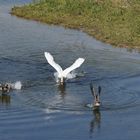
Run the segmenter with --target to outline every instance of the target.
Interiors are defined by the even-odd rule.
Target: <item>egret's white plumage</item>
[[[58,74],[58,78],[60,78],[62,83],[64,81],[62,79],[67,78],[68,74],[75,69],[81,66],[81,64],[86,60],[83,58],[79,58],[69,67],[64,70],[62,69],[60,65],[55,62],[53,56],[48,52],[46,52],[44,53],[47,60],[49,64],[53,67],[54,67]]]
[[[63,72],[63,77],[67,77],[68,73],[69,73],[75,69],[81,66],[81,65],[84,61],[84,59],[82,58],[78,58],[70,67],[66,68]]]
[[[61,77],[62,75],[63,70],[62,69],[60,65],[55,62],[53,57],[50,53],[46,52],[44,53],[47,60],[50,65],[55,68],[58,73],[58,77]]]

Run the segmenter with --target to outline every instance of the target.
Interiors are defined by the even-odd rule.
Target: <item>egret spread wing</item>
[[[78,58],[72,65],[64,70],[62,75],[64,76],[62,77],[67,77],[67,74],[74,70],[75,69],[81,66],[81,64],[86,60],[83,58]]]
[[[53,57],[50,53],[46,52],[44,54],[49,64],[54,68],[55,68],[58,73],[59,76],[62,75],[63,70],[62,69],[60,65],[56,63],[55,62]]]

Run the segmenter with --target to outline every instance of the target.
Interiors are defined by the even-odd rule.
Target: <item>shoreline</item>
[[[14,15],[21,18],[38,21],[43,23],[57,25],[62,26],[66,28],[76,29],[86,33],[91,36],[101,41],[112,45],[112,46],[125,48],[130,49],[134,49],[139,50],[140,48],[140,33],[135,32],[138,27],[140,27],[140,26],[137,21],[138,20],[139,22],[139,17],[135,22],[129,17],[133,13],[132,10],[133,9],[135,13],[134,9],[130,7],[126,9],[118,8],[119,4],[114,8],[114,6],[111,2],[111,0],[106,0],[104,1],[108,1],[110,5],[109,5],[112,10],[112,5],[116,12],[120,12],[118,16],[118,14],[111,16],[109,15],[113,13],[106,13],[104,16],[103,14],[108,6],[108,5],[104,3],[100,3],[92,2],[94,8],[97,8],[94,12],[99,8],[101,9],[96,13],[91,13],[91,9],[89,8],[86,12],[86,7],[85,2],[76,2],[71,5],[76,4],[78,4],[74,7],[73,11],[71,6],[70,9],[67,8],[70,4],[61,3],[60,0],[54,4],[54,1],[48,0],[48,2],[37,2],[18,7],[16,6],[11,9],[11,15]],[[77,10],[77,9],[80,3],[80,10]],[[88,3],[87,6],[91,6],[91,3]],[[129,23],[129,20],[131,20],[132,24]],[[81,12],[81,10],[85,11],[81,13],[78,12]],[[135,23],[136,21],[136,26],[133,22]],[[131,12],[128,10],[131,9]],[[66,1],[68,0],[63,0]]]

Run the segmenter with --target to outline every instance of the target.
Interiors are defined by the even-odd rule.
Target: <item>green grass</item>
[[[42,0],[38,1],[34,0],[35,1],[30,4],[19,7],[13,7],[11,11],[11,14],[21,17],[35,20],[47,23],[48,24],[55,24],[64,26],[69,28],[73,28],[82,30],[92,36],[98,39],[111,44],[115,46],[124,47],[135,48],[139,48],[140,50],[140,0]]]

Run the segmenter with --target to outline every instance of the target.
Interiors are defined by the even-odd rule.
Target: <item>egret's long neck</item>
[[[65,77],[61,77],[59,83],[60,81],[60,85],[64,85],[64,81],[65,83],[64,78]]]
[[[62,76],[60,79],[61,84],[62,83],[64,82],[64,78]]]

